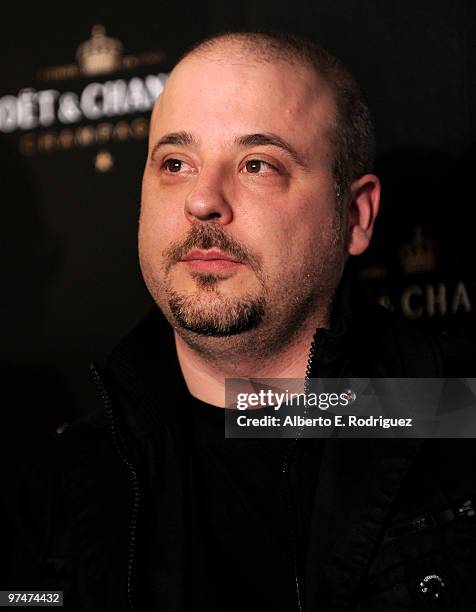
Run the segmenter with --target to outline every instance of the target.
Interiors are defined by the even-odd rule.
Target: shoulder
[[[130,501],[130,489],[125,468],[117,454],[107,429],[100,425],[104,419],[100,413],[93,412],[55,433],[30,457],[29,466],[20,483],[15,498],[11,502],[12,538],[10,555],[11,559],[11,583],[20,589],[32,584],[42,584],[46,589],[53,579],[58,584],[64,584],[65,592],[72,588],[75,563],[86,553],[82,548],[88,538],[95,538],[99,543],[103,537],[117,538],[117,534],[121,532],[118,526],[127,524]]]
[[[118,470],[118,463],[110,437],[106,429],[98,426],[101,419],[101,414],[93,413],[57,429],[30,457],[27,468],[18,487],[18,493],[15,503],[17,520],[32,529],[45,530],[45,526],[55,522],[61,513],[64,517],[72,506],[68,499],[82,495],[86,497],[86,489],[96,488],[100,497],[106,496],[106,490],[113,492],[120,480],[117,476]]]

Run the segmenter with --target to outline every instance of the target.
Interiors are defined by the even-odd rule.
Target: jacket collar
[[[188,398],[188,390],[177,358],[173,329],[159,309],[155,306],[126,337],[113,350],[101,371],[101,375],[106,386],[113,393],[117,389],[117,395],[124,398],[124,402],[131,405],[133,409],[123,410],[122,415],[135,435],[140,438],[166,423],[175,423],[182,412],[171,410],[173,406],[179,405]]]
[[[348,263],[342,277],[333,299],[330,316],[330,328],[317,328],[313,337],[314,354],[311,360],[309,374],[310,378],[323,378],[340,377],[349,366],[349,361],[344,349],[345,339],[352,326],[355,307],[355,297],[352,292],[354,277],[353,267]]]

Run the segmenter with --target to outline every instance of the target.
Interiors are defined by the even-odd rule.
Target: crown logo
[[[104,26],[100,25],[95,25],[92,29],[91,38],[83,43],[79,46],[76,55],[77,60],[81,73],[85,75],[95,75],[114,71],[121,67],[123,46],[119,40],[107,36]]]
[[[400,259],[404,272],[408,274],[414,274],[427,272],[435,270],[438,256],[438,244],[433,240],[424,236],[421,227],[415,227],[413,233],[413,239],[409,242],[403,245],[399,252]]]

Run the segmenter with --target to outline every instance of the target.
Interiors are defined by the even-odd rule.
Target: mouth
[[[202,250],[194,249],[188,253],[185,257],[179,260],[191,269],[196,271],[209,272],[229,271],[238,268],[243,265],[242,263],[231,256],[216,249],[208,250]]]

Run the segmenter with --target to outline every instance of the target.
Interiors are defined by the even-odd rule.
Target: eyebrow
[[[308,168],[306,164],[296,151],[290,144],[280,137],[272,133],[256,133],[238,137],[235,140],[236,144],[243,147],[262,146],[271,145],[280,148],[288,153],[289,155],[296,163],[304,168]]]
[[[276,134],[270,133],[254,133],[241,136],[235,138],[235,144],[241,147],[264,146],[274,146],[283,150],[299,165],[304,168],[307,168],[307,164],[303,161],[294,148],[287,142]],[[151,158],[153,160],[158,149],[163,146],[168,145],[188,146],[199,145],[198,140],[194,138],[192,134],[184,131],[174,132],[165,135],[159,139],[152,149]]]
[[[167,134],[160,138],[154,146],[151,153],[151,159],[154,161],[155,155],[159,148],[165,145],[171,145],[188,146],[193,145],[198,143],[191,134],[182,130],[181,132],[175,132]]]

